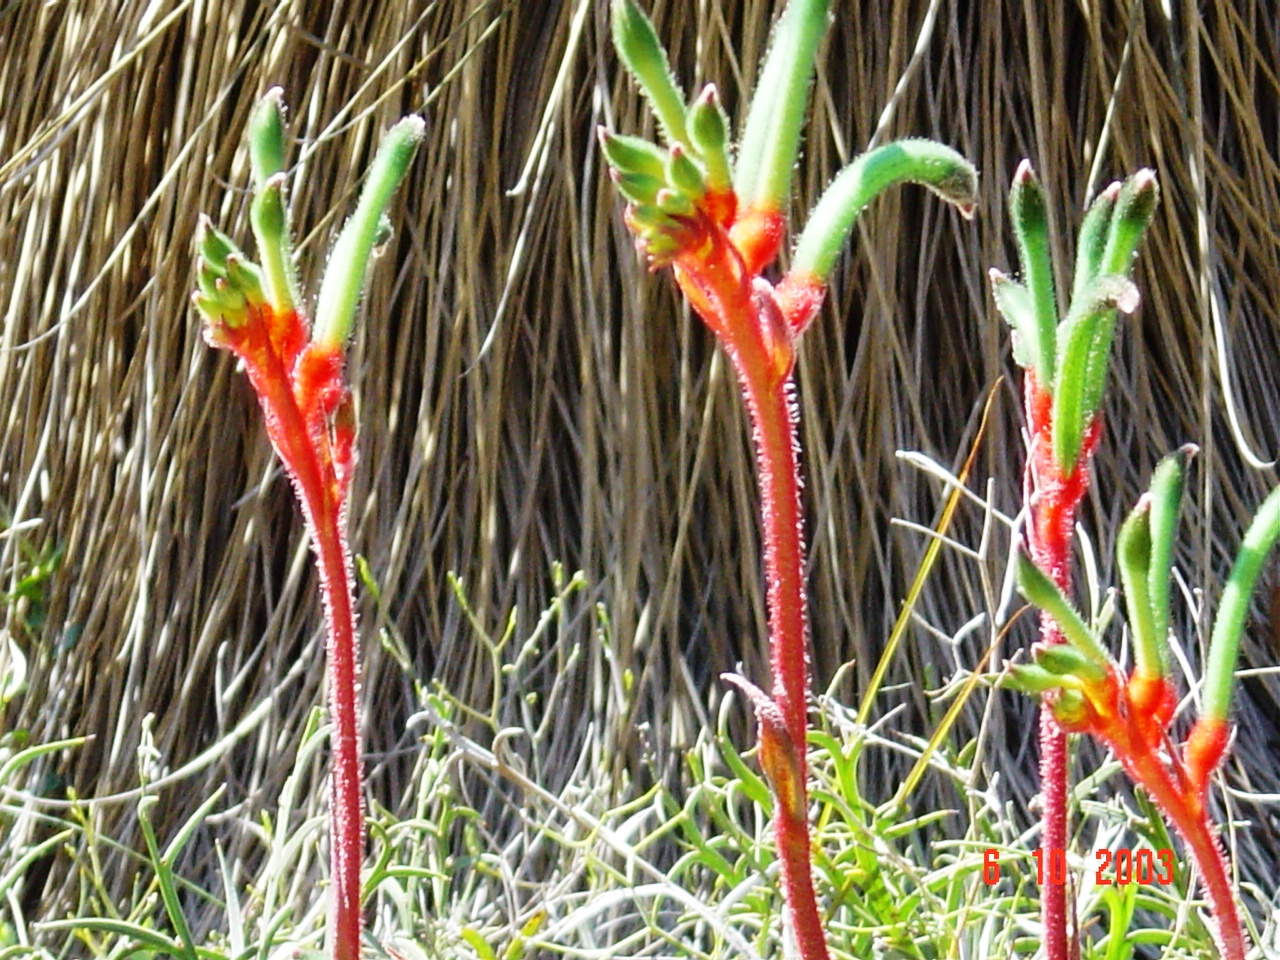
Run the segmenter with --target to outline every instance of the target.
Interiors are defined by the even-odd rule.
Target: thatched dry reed
[[[144,715],[169,768],[193,759],[264,702],[260,722],[165,802],[162,833],[191,812],[206,786],[225,782],[246,811],[273,804],[304,716],[320,699],[318,604],[290,494],[259,429],[250,391],[225,358],[204,348],[188,301],[197,210],[247,239],[243,123],[253,101],[271,83],[285,86],[301,151],[292,182],[305,276],[313,279],[380,130],[406,111],[424,111],[430,131],[385,260],[375,272],[353,354],[363,446],[351,535],[384,590],[381,610],[364,609],[370,752],[394,749],[413,704],[408,682],[373,639],[391,621],[408,641],[418,670],[486,710],[492,678],[445,580],[457,571],[482,621],[496,628],[516,606],[523,637],[549,594],[552,560],[583,569],[592,586],[530,680],[545,691],[561,673],[568,688],[528,753],[540,780],[559,785],[584,752],[643,777],[637,724],[648,723],[660,773],[672,776],[719,688],[712,678],[739,660],[762,677],[765,640],[750,452],[727,369],[663,276],[649,277],[632,252],[590,134],[603,121],[629,130],[651,122],[613,65],[604,1],[329,4],[126,0],[122,3],[5,4],[0,16],[0,507],[66,549],[43,631],[32,637],[33,689],[5,718],[41,739],[93,732],[56,770],[81,796],[133,788]],[[1087,525],[1105,555],[1117,523],[1159,456],[1187,439],[1202,445],[1183,567],[1190,583],[1211,585],[1226,568],[1245,518],[1276,478],[1244,464],[1244,445],[1269,458],[1280,445],[1280,33],[1270,0],[1193,4],[839,1],[821,72],[797,210],[870,138],[927,134],[962,150],[984,171],[983,207],[972,225],[908,190],[871,209],[802,359],[817,685],[857,657],[840,697],[857,697],[924,546],[916,535],[888,528],[892,516],[932,522],[940,488],[894,458],[904,447],[956,464],[972,442],[984,396],[1009,368],[1007,341],[986,294],[985,267],[1014,263],[1002,198],[1018,158],[1031,155],[1052,193],[1058,238],[1073,236],[1075,212],[1108,179],[1147,164],[1157,168],[1165,197],[1140,264],[1141,317],[1124,330]],[[686,85],[714,77],[735,111],[750,84],[776,3],[653,4]],[[1273,676],[1245,682],[1242,733],[1227,778],[1242,788],[1276,793],[1280,697]],[[988,607],[977,566],[947,551],[917,614],[945,636]],[[1015,510],[1020,464],[1016,392],[1005,383],[974,482],[994,478],[998,507]],[[974,664],[991,639],[985,628],[954,645],[920,628],[891,673],[900,683]],[[1028,707],[1004,698],[989,760],[1025,799],[1033,789],[1024,743]],[[608,679],[591,604],[608,608],[614,670],[634,669],[638,685],[627,703]],[[1275,829],[1241,835],[1245,874],[1272,877]],[[1245,665],[1267,665],[1280,653],[1280,623],[1259,620]],[[923,731],[931,709],[916,683],[885,697],[909,704],[901,724]],[[387,803],[399,797],[397,763],[383,764],[372,786]],[[502,722],[546,720],[512,691]],[[1235,799],[1235,811],[1274,829],[1275,810]],[[5,578],[13,578],[20,537],[0,541]],[[982,517],[966,510],[955,535],[975,543]],[[112,828],[128,839],[128,803]],[[57,910],[56,866],[44,902]],[[1230,428],[1224,374],[1240,427]]]

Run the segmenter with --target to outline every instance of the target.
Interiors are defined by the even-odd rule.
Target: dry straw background
[[[581,764],[628,781],[673,776],[722,693],[716,675],[741,660],[750,676],[767,675],[750,446],[732,383],[708,335],[634,255],[594,144],[596,124],[651,131],[652,122],[619,72],[608,41],[606,0],[255,4],[234,0],[126,0],[116,3],[8,1],[0,7],[0,502],[10,532],[0,543],[5,591],[17,581],[23,544],[57,543],[64,551],[42,630],[25,634],[13,607],[5,623],[32,660],[31,688],[2,719],[41,740],[93,733],[93,741],[40,767],[82,796],[116,794],[138,785],[138,744],[150,736],[163,769],[174,770],[218,744],[208,764],[165,793],[156,824],[163,837],[218,783],[236,816],[272,809],[308,709],[321,701],[319,602],[289,487],[272,458],[243,376],[203,344],[189,299],[197,211],[248,243],[244,118],[268,85],[285,87],[296,150],[291,186],[304,276],[312,285],[382,129],[410,110],[425,114],[430,134],[393,218],[397,233],[376,268],[350,359],[362,429],[351,538],[383,591],[380,605],[362,597],[372,795],[395,808],[413,748],[411,682],[375,639],[385,629],[404,637],[416,671],[487,711],[494,677],[446,578],[456,571],[480,623],[497,632],[515,609],[517,638],[528,636],[552,592],[552,562],[584,571],[588,586],[498,708],[500,721],[535,731],[517,744],[538,780],[558,792]],[[916,449],[956,469],[973,443],[987,393],[997,392],[970,486],[1011,514],[1019,501],[1020,435],[1008,342],[987,294],[986,268],[1014,264],[1003,194],[1019,158],[1030,155],[1052,192],[1059,273],[1068,272],[1078,210],[1108,180],[1149,164],[1159,172],[1164,198],[1137,271],[1144,307],[1123,329],[1086,524],[1109,578],[1111,536],[1160,455],[1189,439],[1201,444],[1180,561],[1187,584],[1212,586],[1228,566],[1245,519],[1277,477],[1246,462],[1280,453],[1280,28],[1272,0],[1069,2],[837,0],[798,180],[798,216],[841,165],[875,138],[928,135],[958,147],[983,171],[982,207],[971,224],[914,190],[886,196],[864,218],[801,360],[816,689],[854,660],[832,693],[853,704],[867,681],[927,541],[889,519],[935,522],[945,489],[894,455]],[[882,701],[903,731],[926,732],[942,709],[923,692],[977,662],[994,636],[989,622],[952,639],[989,605],[983,578],[999,580],[1008,534],[998,533],[985,565],[947,549],[929,582]],[[687,89],[713,78],[738,116],[780,1],[648,3]],[[1279,792],[1280,683],[1263,674],[1244,682],[1241,735],[1225,779],[1237,791]],[[1006,695],[989,719],[989,767],[1014,799],[1034,793],[1027,706]],[[1231,813],[1254,824],[1235,836],[1242,871],[1271,889],[1278,854],[1276,807],[1233,794]],[[1247,639],[1244,666],[1265,667],[1280,658],[1274,569]],[[27,895],[55,914],[68,865],[60,859]],[[133,804],[104,805],[104,828],[133,843]],[[976,546],[984,516],[966,505],[952,535]],[[1200,656],[1193,613],[1178,607],[1189,658]],[[217,829],[230,854],[248,842],[229,816]],[[975,702],[959,734],[973,735],[983,714]],[[489,810],[500,838],[507,796]]]

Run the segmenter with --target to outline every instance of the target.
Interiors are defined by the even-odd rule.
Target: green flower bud
[[[674,144],[669,153],[667,168],[667,180],[673,189],[696,202],[706,194],[706,179],[704,173],[695,161],[691,159],[680,144]]]
[[[642,173],[625,173],[616,169],[609,174],[622,195],[632,204],[656,205],[658,193],[666,187],[665,181]]]
[[[669,143],[687,142],[684,97],[673,77],[666,54],[649,19],[632,0],[614,0],[612,7],[612,23],[614,44],[621,59],[649,101]]]
[[[283,90],[278,86],[270,89],[257,104],[252,112],[248,123],[247,138],[249,143],[251,164],[254,181],[260,185],[285,169],[285,148]]]
[[[706,166],[708,187],[717,192],[727,192],[732,189],[732,172],[728,153],[730,136],[728,119],[719,101],[717,89],[714,84],[708,84],[690,107],[688,118],[688,125],[691,144],[698,152]]]
[[[605,157],[611,167],[623,174],[640,174],[662,181],[666,176],[666,152],[660,147],[641,138],[612,133],[602,126],[597,128],[597,136]]]
[[[280,310],[294,309],[297,300],[296,285],[288,223],[288,211],[284,196],[284,173],[277,173],[268,178],[256,189],[250,212],[252,226],[263,261],[270,303]]]

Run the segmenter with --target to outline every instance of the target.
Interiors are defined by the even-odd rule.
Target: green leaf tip
[[[355,212],[345,225],[333,247],[320,289],[312,340],[320,344],[339,345],[350,335],[358,302],[364,287],[367,263],[380,236],[385,236],[384,216],[394,194],[407,173],[424,133],[425,123],[421,117],[411,115],[400,120],[385,135],[371,166]]]
[[[792,261],[792,272],[819,282],[826,281],[859,213],[874,199],[890,187],[905,183],[921,185],[958,207],[963,215],[972,216],[977,190],[977,171],[966,159],[950,147],[925,139],[905,139],[876,148],[856,158],[832,181],[814,209],[798,242]]]
[[[260,185],[285,169],[285,144],[283,90],[278,86],[271,88],[254,107],[248,123],[247,134],[253,178],[256,184]]]
[[[664,49],[649,18],[633,0],[613,0],[611,21],[614,44],[620,58],[649,102],[669,143],[688,142],[684,96],[674,78]]]
[[[1009,202],[1022,272],[1022,282],[1029,292],[1034,323],[1024,334],[1035,341],[1035,348],[1029,352],[1034,356],[1036,376],[1039,383],[1050,389],[1056,375],[1057,329],[1059,319],[1050,248],[1048,206],[1042,186],[1029,160],[1023,159],[1016,170],[1011,187]]]

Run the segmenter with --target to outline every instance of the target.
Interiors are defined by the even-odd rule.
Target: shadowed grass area
[[[35,758],[1,800],[0,873],[60,828],[45,819],[67,795],[105,798],[137,788],[139,745],[155,745],[153,779],[196,763],[147,815],[163,846],[221,785],[215,819],[195,830],[177,862],[180,875],[223,898],[218,853],[255,877],[273,855],[267,828],[291,782],[296,829],[319,813],[321,766],[297,750],[320,695],[320,613],[296,513],[241,377],[203,347],[189,302],[196,211],[246,235],[248,164],[239,133],[257,96],[279,83],[293,105],[294,189],[304,277],[314,277],[383,128],[410,111],[427,117],[428,138],[404,195],[405,210],[366,298],[351,360],[364,457],[356,472],[350,533],[382,594],[362,596],[371,792],[377,803],[406,817],[424,773],[414,676],[438,681],[461,705],[452,722],[485,749],[509,726],[526,776],[558,798],[598,789],[598,816],[660,783],[692,790],[684,753],[716,728],[717,675],[738,663],[763,676],[766,645],[750,449],[728,369],[699,325],[633,253],[591,134],[602,121],[637,131],[650,121],[612,61],[605,4],[514,2],[259,7],[127,0],[116,5],[8,3],[0,15],[0,519],[35,533],[0,538],[4,593],[31,572],[23,544],[62,549],[38,630],[26,631],[24,601],[4,606],[5,626],[28,658],[28,689],[1,716],[36,743],[91,735],[84,745]],[[1011,368],[1006,337],[986,294],[986,267],[1014,262],[1002,187],[1024,154],[1046,175],[1055,227],[1113,177],[1147,164],[1158,170],[1165,197],[1136,270],[1144,306],[1123,328],[1085,524],[1107,583],[1113,535],[1158,458],[1188,439],[1202,446],[1185,517],[1195,550],[1176,557],[1188,586],[1210,588],[1275,474],[1248,466],[1280,449],[1280,203],[1280,32],[1268,0],[1164,11],[1161,4],[969,4],[871,0],[842,5],[822,55],[797,203],[806,210],[834,172],[869,142],[921,134],[953,144],[983,171],[982,207],[971,225],[910,194],[888,196],[866,215],[800,359],[815,677],[840,703],[858,704],[928,540],[888,521],[934,522],[945,487],[894,456],[910,448],[956,468],[974,441],[987,391]],[[996,610],[1008,535],[996,524],[988,552],[942,551],[871,715],[927,739],[946,709],[925,694],[975,667],[999,632]],[[1277,621],[1261,611],[1245,642],[1240,738],[1225,771],[1230,819],[1253,823],[1225,837],[1240,874],[1273,895],[1277,843],[1275,744],[1280,733]],[[693,86],[696,54],[737,122],[774,6],[746,0],[726,5],[649,4],[677,71]],[[1034,785],[1028,704],[976,696],[956,717],[954,750],[981,736],[972,789],[989,793],[1017,838]],[[1003,385],[968,484],[1008,512],[1021,500],[1017,394]],[[62,917],[83,901],[79,835],[52,845],[11,891],[29,919]],[[146,849],[135,795],[93,805],[104,901],[131,897],[130,850]],[[525,835],[524,800],[468,762],[453,760],[486,857]],[[861,761],[862,791],[874,805],[887,801],[914,761],[898,750],[872,750]],[[553,560],[585,575],[535,648],[525,647],[551,594]],[[322,861],[301,853],[272,901],[305,910]],[[947,776],[931,771],[911,799],[914,812],[965,807]],[[192,928],[220,925],[226,905],[184,892]],[[1174,605],[1187,658],[1201,650],[1190,592]],[[969,546],[981,542],[984,511],[962,507],[951,534]],[[561,847],[544,843],[523,869],[548,876]],[[979,829],[972,811],[939,829],[954,838]],[[1019,623],[998,651],[1007,655],[1033,633]],[[523,657],[518,684],[502,683],[502,667]],[[673,843],[652,856],[665,871],[680,853]],[[741,744],[744,708],[723,721]],[[463,583],[469,614],[448,583],[453,571]],[[1061,280],[1074,251],[1054,250]]]

